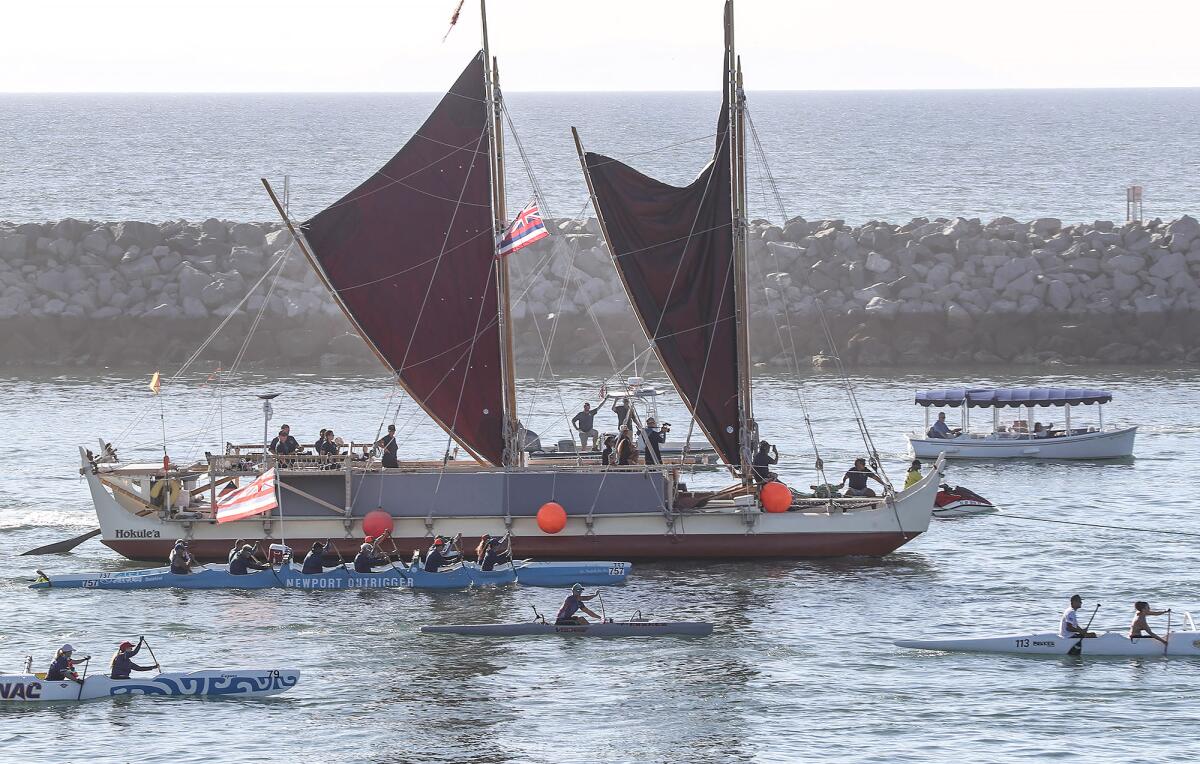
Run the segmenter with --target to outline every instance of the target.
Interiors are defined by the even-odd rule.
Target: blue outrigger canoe
[[[483,586],[518,584],[543,587],[564,587],[579,583],[590,586],[623,584],[631,569],[631,563],[598,561],[582,562],[540,562],[518,561],[513,565],[505,565],[490,571],[482,571],[473,563],[464,563],[433,573],[399,563],[370,573],[358,573],[344,566],[331,568],[320,574],[305,574],[290,564],[277,569],[255,571],[242,575],[232,575],[223,567],[203,567],[189,574],[173,574],[168,567],[127,571],[54,576],[39,572],[39,578],[30,587],[38,589],[73,588],[123,590],[170,588],[193,589],[252,589],[285,588],[317,590],[401,588],[449,590]]]

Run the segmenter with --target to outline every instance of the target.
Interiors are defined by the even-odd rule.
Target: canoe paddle
[[[1072,646],[1068,652],[1068,655],[1073,656],[1077,656],[1081,655],[1083,642],[1090,628],[1092,622],[1096,613],[1100,607],[1100,603],[1097,603],[1089,620],[1083,630],[1084,635],[1079,638],[1075,645]]]
[[[144,636],[140,636],[140,640],[147,648],[149,652],[151,657],[154,661],[156,666],[161,673],[162,668],[154,654],[153,650],[149,643]]]
[[[23,552],[20,556],[30,556],[65,553],[69,552],[84,542],[96,536],[100,535],[102,529],[96,528],[86,533],[73,538],[39,547],[28,551]]]

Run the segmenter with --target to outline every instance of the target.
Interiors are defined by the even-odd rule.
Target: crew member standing
[[[382,466],[386,468],[395,468],[399,467],[398,460],[398,443],[396,437],[396,428],[394,424],[388,425],[388,434],[375,443],[375,446],[382,449]]]

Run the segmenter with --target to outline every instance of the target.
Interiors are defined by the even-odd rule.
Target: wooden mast
[[[513,348],[509,268],[508,258],[496,256],[495,260],[498,307],[498,331],[500,338],[501,375],[504,410],[503,414],[505,447],[503,461],[505,467],[520,466],[522,449],[515,390],[515,366]],[[480,0],[484,60],[488,109],[489,148],[494,226],[493,247],[507,225],[503,141],[503,118],[497,61],[490,54],[487,24],[486,0]]]
[[[729,106],[730,153],[732,192],[732,217],[734,248],[733,266],[738,369],[739,442],[741,473],[743,484],[750,484],[753,479],[752,465],[753,451],[757,446],[758,434],[752,408],[752,385],[749,342],[748,280],[744,104],[740,59],[735,53],[734,34],[734,0],[729,0],[725,22],[726,64],[727,72],[726,95]]]

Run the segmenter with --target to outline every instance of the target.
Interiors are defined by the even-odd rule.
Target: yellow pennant
[[[161,385],[160,380],[160,374],[157,370],[153,375],[149,383],[148,388],[150,390],[157,396],[160,392]]]

